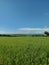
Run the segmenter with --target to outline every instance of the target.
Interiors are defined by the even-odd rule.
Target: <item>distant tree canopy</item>
[[[23,37],[30,36],[34,37],[34,36],[36,37],[39,36],[37,37],[42,36],[40,37],[45,36],[49,36],[49,32],[45,31],[44,34],[0,34],[0,37]]]
[[[49,36],[49,32],[45,31],[44,34],[47,34],[45,35]]]

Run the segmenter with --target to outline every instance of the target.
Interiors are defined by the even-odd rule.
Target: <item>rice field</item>
[[[49,65],[49,37],[0,37],[0,65]]]

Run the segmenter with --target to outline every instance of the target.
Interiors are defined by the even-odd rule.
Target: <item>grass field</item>
[[[49,65],[49,37],[0,37],[0,65]]]

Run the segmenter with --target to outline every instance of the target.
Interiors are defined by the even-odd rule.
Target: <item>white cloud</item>
[[[14,34],[16,32],[8,31],[3,30],[5,31],[0,30],[0,34]]]
[[[0,28],[0,34],[34,34],[38,33],[36,34],[40,33],[44,33],[44,31],[48,31],[49,33],[49,28],[45,27],[43,28],[20,28],[15,30],[17,31],[13,31],[9,30],[11,31],[5,30],[1,30]]]
[[[5,34],[5,31],[0,31],[0,34]]]
[[[45,27],[43,28],[21,28],[17,29],[21,32],[18,33],[22,32],[20,33],[28,33],[31,34],[29,33],[34,34],[40,34],[45,32],[43,31],[48,31],[49,33],[49,28]]]
[[[26,31],[33,30],[40,30],[49,31],[49,28],[20,28],[17,30],[21,30],[25,31],[26,29]]]

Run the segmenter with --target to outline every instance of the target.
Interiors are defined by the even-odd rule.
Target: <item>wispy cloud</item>
[[[48,11],[47,13],[44,13],[44,15],[49,15]]]
[[[48,31],[49,29],[49,28],[20,28],[17,30],[41,30]]]
[[[0,31],[0,34],[5,34],[5,31]]]
[[[2,31],[0,31],[0,34],[14,34],[14,32]]]
[[[45,27],[43,28],[19,28],[18,30],[22,32],[20,33],[26,33],[37,34],[44,33],[44,31],[48,31],[49,33],[49,28]]]
[[[15,30],[17,31],[13,31],[1,30],[0,28],[0,34],[35,34],[44,33],[44,31],[48,31],[49,33],[49,28],[45,27],[43,28],[20,28]]]

